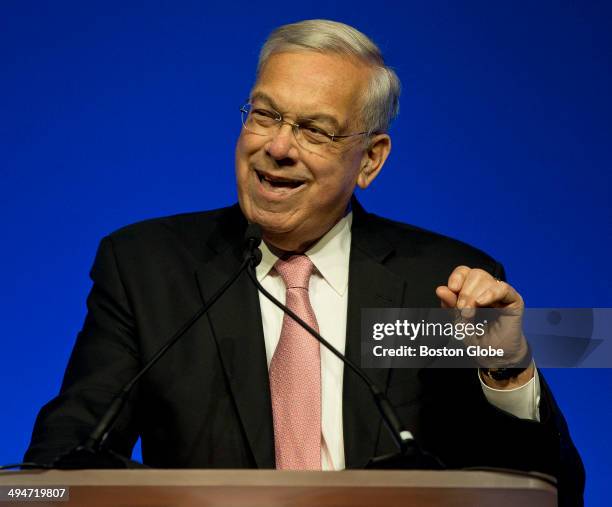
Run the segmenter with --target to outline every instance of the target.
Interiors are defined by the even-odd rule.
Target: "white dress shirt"
[[[348,291],[348,279],[351,236],[352,212],[344,217],[306,253],[316,268],[310,280],[309,293],[311,304],[317,319],[320,334],[344,355],[345,349]],[[321,364],[322,470],[340,470],[345,468],[342,413],[342,392],[344,364],[321,345]],[[513,390],[500,390],[492,389],[481,381],[481,385],[488,402],[520,418],[539,419],[539,380],[537,375],[524,386]],[[284,313],[264,296],[259,294],[268,368],[280,337]],[[256,269],[257,278],[264,287],[281,302],[285,302],[285,285],[281,277],[272,269],[278,257],[262,242],[262,260]]]

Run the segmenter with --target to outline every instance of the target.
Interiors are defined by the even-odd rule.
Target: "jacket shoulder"
[[[204,232],[208,229],[211,231],[220,218],[232,210],[233,207],[222,208],[205,211],[183,213],[167,216],[152,218],[140,221],[123,226],[107,235],[114,241],[127,241],[131,238],[140,238],[162,234],[167,234],[171,233],[181,235],[192,233],[193,231]]]
[[[200,255],[205,255],[208,250],[215,250],[215,243],[222,244],[226,236],[233,236],[226,241],[234,241],[233,235],[240,235],[244,225],[244,220],[238,205],[228,207],[198,212],[184,213],[162,217],[149,219],[124,226],[110,233],[105,239],[112,244],[114,249],[126,252],[145,252],[149,255],[154,255],[158,252],[185,250]]]
[[[429,266],[448,266],[447,271],[461,264],[473,268],[477,267],[488,271],[498,277],[503,278],[503,267],[494,258],[482,250],[469,244],[442,234],[430,231],[423,228],[382,217],[372,214],[368,214],[368,226],[376,231],[377,236],[381,236],[392,248],[396,262],[407,261],[412,263],[421,262]]]

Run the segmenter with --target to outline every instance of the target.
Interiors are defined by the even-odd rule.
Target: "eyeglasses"
[[[298,123],[285,120],[280,113],[275,110],[257,107],[250,103],[246,103],[240,109],[242,116],[242,123],[245,129],[255,134],[265,136],[274,136],[283,124],[291,126],[295,138],[297,142],[301,147],[314,152],[320,151],[333,142],[352,137],[363,135],[369,135],[370,133],[366,131],[344,135],[338,135],[328,132],[314,120],[304,119]]]

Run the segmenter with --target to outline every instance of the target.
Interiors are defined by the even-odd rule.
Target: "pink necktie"
[[[319,342],[289,317],[284,315],[280,339],[272,358],[269,370],[273,415],[276,465],[276,469],[311,470],[321,470],[321,374]],[[279,259],[275,265],[275,269],[282,278],[286,286],[286,305],[310,326],[318,331],[318,325],[308,295],[309,282],[314,266],[306,255],[294,255],[286,260]]]

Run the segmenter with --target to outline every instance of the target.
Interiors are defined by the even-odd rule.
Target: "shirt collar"
[[[323,279],[342,297],[346,291],[348,286],[348,277],[351,236],[352,212],[350,212],[337,223],[314,245],[305,253],[310,259]],[[260,246],[262,254],[262,260],[256,269],[257,278],[261,282],[270,272],[278,259],[276,255],[272,253],[263,241]]]

